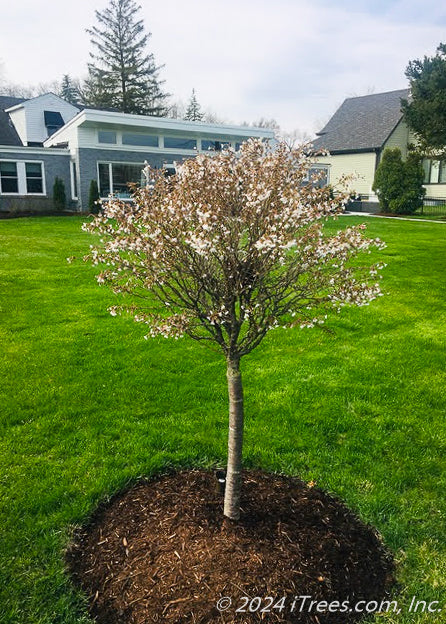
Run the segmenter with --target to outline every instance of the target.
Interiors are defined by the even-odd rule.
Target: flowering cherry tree
[[[180,337],[184,335],[217,346],[226,357],[229,400],[228,461],[223,514],[233,520],[239,519],[244,411],[240,359],[259,345],[270,329],[281,327],[313,327],[322,323],[330,312],[339,312],[344,305],[366,305],[381,294],[376,276],[383,265],[360,266],[350,261],[360,253],[383,247],[381,240],[364,238],[364,225],[346,227],[332,236],[323,228],[326,221],[342,212],[348,193],[332,198],[331,190],[313,183],[309,174],[312,163],[304,147],[292,150],[282,142],[274,148],[259,140],[248,140],[237,154],[230,150],[210,155],[199,155],[178,166],[176,175],[167,178],[162,171],[145,168],[147,187],[134,190],[132,204],[111,198],[92,222],[84,225],[85,230],[101,234],[101,243],[92,249],[87,259],[104,267],[97,279],[123,295],[123,305],[109,309],[113,315],[127,311],[147,327],[147,336]]]

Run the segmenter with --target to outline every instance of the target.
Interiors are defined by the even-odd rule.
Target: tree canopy
[[[200,104],[199,104],[196,96],[195,89],[193,89],[184,117],[185,120],[194,121],[202,121],[204,117],[204,113],[202,112]]]
[[[415,153],[409,153],[407,160],[403,161],[400,148],[386,148],[384,152],[375,174],[373,185],[373,189],[378,195],[382,211],[398,214],[411,214],[423,205],[423,198],[426,191],[423,185],[424,175],[419,155]]]
[[[68,74],[64,74],[61,85],[59,93],[60,97],[66,101],[74,105],[78,105],[81,97],[78,84],[76,84]]]
[[[333,235],[324,230],[324,223],[341,212],[349,194],[340,193],[334,200],[330,188],[319,188],[307,180],[312,162],[304,147],[291,151],[284,142],[273,149],[260,140],[248,140],[237,154],[229,149],[209,155],[201,154],[180,164],[176,175],[167,178],[161,170],[146,169],[147,187],[135,190],[132,204],[112,199],[85,229],[100,234],[102,242],[88,257],[93,263],[105,267],[98,275],[98,282],[107,284],[124,298],[123,305],[110,308],[112,315],[127,311],[148,328],[147,336],[179,337],[187,335],[222,352],[226,359],[230,410],[227,475],[224,512],[230,519],[238,519],[241,482],[243,426],[243,395],[239,360],[256,348],[272,328],[311,327],[322,325],[330,312],[338,312],[346,305],[365,305],[381,294],[376,277],[381,265],[367,266],[352,261],[359,253],[383,245],[379,239],[368,239],[363,236],[364,225],[345,227]]]
[[[84,86],[83,98],[86,105],[113,108],[121,112],[162,116],[166,115],[166,101],[169,95],[162,91],[163,81],[159,80],[158,74],[162,66],[156,65],[153,53],[147,53],[147,44],[151,33],[145,33],[143,20],[137,18],[141,7],[132,0],[110,0],[109,5],[105,10],[95,12],[99,24],[86,31],[90,34],[94,52],[89,53],[92,60],[88,65],[89,75]]]
[[[411,96],[409,100],[402,100],[402,109],[406,122],[415,133],[420,143],[420,150],[427,154],[437,155],[441,152],[446,152],[446,44],[441,43],[438,47],[436,55],[432,57],[425,56],[422,60],[414,60],[409,62],[405,75],[409,79]]]

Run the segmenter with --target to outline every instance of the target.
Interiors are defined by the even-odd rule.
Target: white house
[[[129,196],[128,183],[141,183],[142,170],[146,161],[153,167],[173,170],[174,164],[202,152],[218,151],[227,144],[237,150],[243,141],[253,137],[272,140],[275,134],[270,129],[204,123],[99,110],[75,107],[53,94],[46,94],[30,100],[0,97],[0,211],[7,212],[33,211],[52,211],[52,190],[56,176],[63,180],[71,209],[87,211],[91,180],[97,181],[101,197],[106,197],[111,193],[124,198]]]
[[[319,134],[313,145],[316,150],[327,149],[331,155],[318,158],[318,165],[325,170],[328,183],[335,187],[342,175],[352,174],[356,176],[353,186],[366,210],[378,210],[377,198],[372,189],[376,168],[385,149],[399,147],[404,159],[407,155],[408,145],[416,143],[416,139],[404,121],[401,109],[401,100],[409,97],[409,90],[393,91],[346,99]],[[446,201],[446,162],[427,159],[423,162],[425,174],[426,201]]]

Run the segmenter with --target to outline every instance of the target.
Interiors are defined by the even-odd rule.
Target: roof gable
[[[331,152],[342,151],[370,151],[381,148],[402,118],[401,105],[401,99],[408,97],[409,93],[408,89],[394,91],[346,99],[327,124],[318,134],[318,138],[313,143],[315,149],[326,149]]]

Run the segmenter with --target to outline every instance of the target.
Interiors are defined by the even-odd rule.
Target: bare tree
[[[301,145],[311,143],[312,135],[305,130],[295,129],[291,131],[278,131],[278,137],[282,140],[288,145],[290,149],[294,149]]]
[[[183,119],[186,109],[186,105],[183,100],[179,99],[175,99],[177,100],[172,101],[168,108],[167,113],[167,117],[175,119]]]
[[[375,275],[383,265],[363,266],[353,261],[359,252],[384,246],[380,239],[367,239],[363,235],[364,226],[347,227],[330,236],[324,229],[324,223],[342,211],[347,196],[341,194],[334,200],[329,190],[307,182],[311,161],[304,148],[291,150],[282,142],[275,150],[260,140],[248,140],[237,155],[231,149],[185,161],[174,176],[168,177],[159,171],[146,169],[148,187],[135,190],[132,204],[112,199],[85,229],[100,234],[102,242],[87,258],[95,264],[105,264],[97,279],[124,297],[124,305],[110,308],[113,315],[127,311],[138,321],[148,326],[148,336],[180,337],[184,335],[218,348],[226,357],[229,407],[228,463],[223,515],[233,520],[239,519],[244,419],[241,359],[259,345],[270,330],[279,327],[314,327],[324,323],[327,313],[340,311],[345,304],[363,306],[381,294]],[[141,304],[125,304],[126,295]]]

